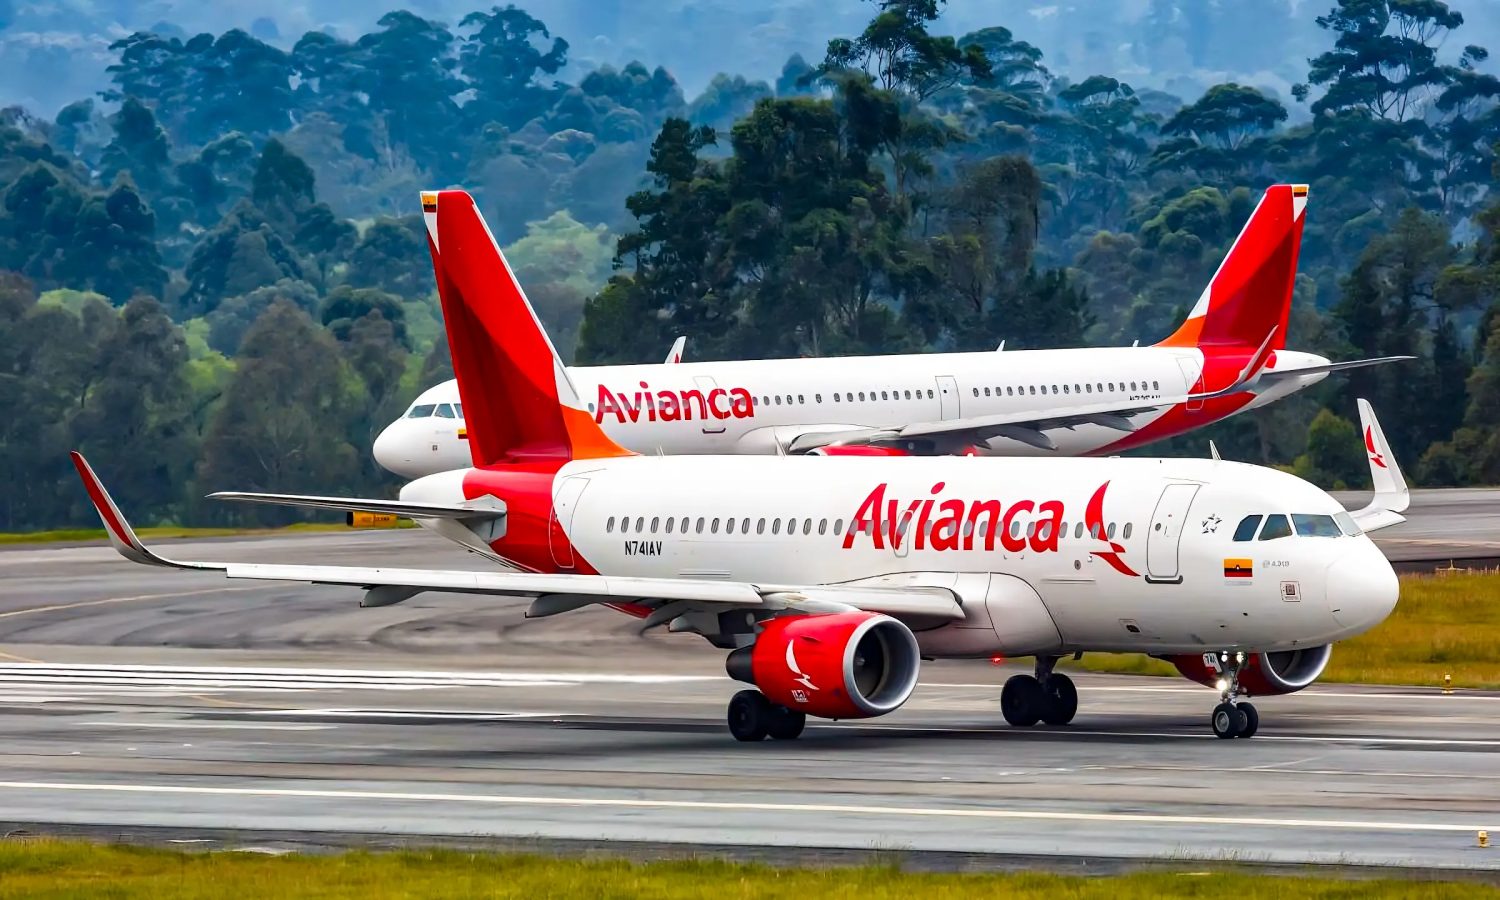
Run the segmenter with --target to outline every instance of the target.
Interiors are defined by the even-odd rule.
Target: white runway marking
[[[91,721],[74,723],[79,726],[160,729],[243,730],[311,731],[330,730],[339,727],[335,725],[271,723],[262,724],[248,723],[149,722]]]
[[[1046,810],[1026,810],[732,801],[702,801],[634,798],[566,797],[286,788],[241,788],[171,785],[26,782],[0,782],[0,789],[17,790],[277,798],[477,804],[503,806],[689,810],[719,812],[827,813],[887,817],[939,817],[990,820],[1051,821],[1124,824],[1185,825],[1453,833],[1496,827],[1492,822],[1447,823],[1130,813],[1099,813]]]

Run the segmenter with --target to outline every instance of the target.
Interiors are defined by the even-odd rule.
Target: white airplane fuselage
[[[983,417],[1037,409],[1054,400],[1058,405],[1115,402],[1151,404],[1219,386],[1205,370],[1205,351],[1196,347],[1133,347],[655,364],[569,368],[568,373],[597,424],[618,444],[645,455],[773,454],[799,435]],[[978,449],[1006,456],[1070,456],[1114,453],[1169,437],[1269,403],[1323,379],[1326,373],[1315,372],[1205,401],[1180,403],[1134,415],[1127,431],[1109,419],[1046,431],[1054,450],[999,432]],[[426,391],[376,438],[374,454],[382,466],[409,479],[472,464],[455,381],[449,380]],[[1265,371],[1313,366],[1328,362],[1314,354],[1277,350]]]
[[[1384,619],[1396,602],[1397,582],[1389,563],[1330,496],[1307,482],[1277,470],[1214,460],[1110,459],[1067,460],[936,457],[902,459],[787,457],[629,457],[575,461],[530,474],[469,468],[427,476],[402,489],[402,501],[453,503],[493,495],[510,507],[504,532],[486,543],[454,521],[424,522],[436,531],[505,563],[534,571],[809,585],[933,586],[954,589],[964,601],[965,619],[915,630],[925,655],[941,657],[1059,654],[1080,650],[1178,654],[1227,649],[1261,652],[1315,647],[1358,634]],[[1322,533],[1235,540],[1246,516],[1298,516],[1296,528]]]

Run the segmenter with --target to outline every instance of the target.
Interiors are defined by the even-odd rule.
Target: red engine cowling
[[[1263,696],[1285,694],[1298,691],[1312,684],[1323,672],[1331,656],[1331,644],[1302,649],[1251,654],[1240,669],[1239,684],[1243,691],[1250,696]],[[1184,677],[1210,687],[1216,686],[1222,675],[1205,661],[1203,655],[1182,655],[1167,658]]]
[[[907,450],[900,448],[863,445],[838,445],[821,447],[809,451],[808,455],[833,456],[899,457],[903,457],[911,455]]]
[[[902,706],[916,686],[921,656],[914,634],[903,623],[883,614],[858,611],[825,615],[782,616],[765,621],[754,645],[733,651],[725,662],[730,677],[756,685],[771,702],[816,716],[835,719],[864,718],[886,714]]]

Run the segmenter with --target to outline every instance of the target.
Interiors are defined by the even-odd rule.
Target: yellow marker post
[[[1447,695],[1451,695],[1453,692],[1451,684],[1451,674],[1445,673],[1443,677],[1443,694]]]
[[[1477,844],[1479,848],[1489,848],[1489,835],[1487,830],[1479,830],[1477,833]]]

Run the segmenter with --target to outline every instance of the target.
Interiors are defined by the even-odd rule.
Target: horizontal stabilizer
[[[488,497],[471,505],[457,504],[451,505],[429,504],[374,499],[245,492],[216,492],[207,495],[211,499],[355,512],[369,512],[386,513],[411,518],[454,519],[494,519],[507,515],[504,503]]]
[[[1352,369],[1414,359],[1414,356],[1390,356],[1384,357],[1344,361],[1279,370],[1261,370],[1258,381],[1267,381],[1305,375],[1337,372]]]

